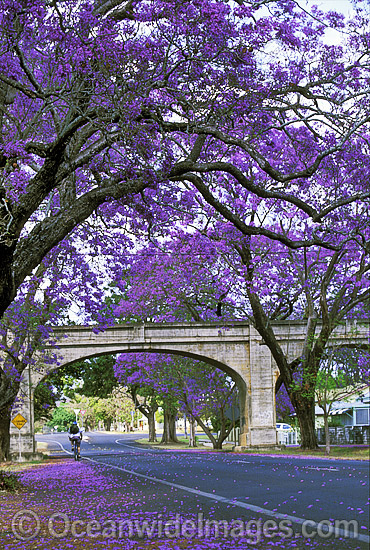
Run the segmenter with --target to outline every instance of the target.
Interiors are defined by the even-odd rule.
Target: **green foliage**
[[[53,410],[56,406],[56,402],[61,398],[60,394],[55,392],[46,381],[42,381],[36,388],[34,394],[34,417],[36,422],[42,420],[49,420],[52,418]]]
[[[131,399],[119,390],[117,381],[114,375],[113,368],[116,357],[105,355],[62,367],[56,370],[41,383],[36,390],[38,411],[36,419],[45,418],[49,420],[47,425],[53,427],[57,425],[60,430],[67,430],[71,421],[75,420],[75,414],[71,411],[75,408],[86,411],[83,417],[79,416],[79,423],[86,428],[95,428],[98,421],[102,421],[109,430],[111,423],[118,421],[127,422],[131,420],[130,412],[133,407]],[[51,413],[51,409],[55,406],[56,401],[66,397],[70,399],[69,403],[58,408]]]
[[[96,419],[94,409],[95,405],[99,398],[93,397],[87,397],[76,393],[73,401],[69,402],[68,406],[70,410],[75,409],[79,409],[85,411],[84,415],[79,415],[79,423],[87,430],[96,428]]]
[[[216,415],[214,415],[210,417],[210,422],[211,420],[212,427],[215,432],[219,432],[221,429],[221,423],[222,421],[220,415],[214,416]],[[227,430],[230,426],[232,422],[228,419],[225,420],[225,426]]]
[[[118,386],[118,382],[114,375],[113,367],[116,360],[114,356],[108,355],[103,355],[98,357],[92,358],[76,364],[80,369],[80,376],[83,380],[83,384],[81,391],[85,396],[92,397],[107,398],[113,391]]]
[[[67,405],[71,409],[75,408],[86,411],[82,418],[80,415],[80,425],[82,425],[87,429],[91,428],[95,429],[99,421],[103,422],[106,429],[110,429],[111,424],[115,422],[131,422],[131,417],[130,413],[133,407],[132,400],[125,392],[117,387],[111,394],[104,398],[94,397],[88,397],[84,395],[75,394],[75,400]]]
[[[0,470],[0,492],[2,491],[11,492],[15,492],[21,488],[21,484],[16,474],[10,472],[6,472],[2,470]]]
[[[101,356],[78,362],[59,368],[46,378],[48,384],[52,385],[58,395],[63,395],[71,399],[75,399],[76,393],[90,397],[107,398],[118,385],[118,383],[114,375],[113,366],[115,362],[115,357],[110,355]]]
[[[341,348],[325,353],[320,364],[320,369],[317,376],[316,389],[316,399],[319,405],[323,408],[328,408],[332,403],[345,397],[349,388],[354,388],[359,384],[365,384],[368,380],[368,369],[361,365],[362,351],[349,348]]]
[[[97,402],[92,398],[100,398],[105,399],[110,397],[113,391],[119,384],[114,376],[113,367],[116,359],[112,356],[106,355],[78,362],[59,368],[53,372],[38,385],[35,391],[35,421],[43,419],[49,420],[48,425],[52,426],[58,425],[61,429],[65,429],[66,423],[63,415],[59,421],[59,414],[52,410],[56,408],[56,402],[66,397],[81,404],[75,407],[85,409],[87,413],[84,419],[91,426],[95,426],[95,413],[93,409]],[[101,411],[107,411],[108,403],[101,405]],[[87,400],[81,403],[82,395],[92,399],[92,401]]]
[[[45,380],[49,384],[53,387],[55,392],[60,396],[64,396],[73,399],[77,390],[78,392],[81,385],[82,385],[80,373],[80,367],[78,363],[73,364],[69,365],[59,368],[51,373]]]
[[[329,418],[328,423],[328,427],[343,427],[343,424],[341,420],[337,418]]]
[[[51,427],[58,426],[58,430],[67,431],[71,423],[75,420],[75,416],[73,412],[69,410],[63,405],[55,409],[52,416],[51,420],[46,424]]]

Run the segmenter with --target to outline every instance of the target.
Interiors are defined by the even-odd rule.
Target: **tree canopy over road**
[[[369,11],[366,2],[354,2],[350,16],[313,7],[310,12],[295,1],[199,0],[190,3],[177,0],[99,0],[0,0],[0,315],[4,314],[27,289],[40,266],[55,254],[55,247],[74,248],[74,258],[99,257],[120,286],[128,268],[125,256],[151,246],[167,255],[175,246],[190,267],[195,260],[188,243],[203,247],[207,280],[192,279],[192,294],[181,292],[181,305],[191,317],[232,315],[251,319],[271,350],[300,421],[306,447],[316,446],[312,423],[313,390],[322,354],[335,324],[346,318],[368,316],[369,299],[370,203],[369,170]],[[298,317],[307,321],[305,354],[290,363],[276,341],[269,319]],[[2,394],[7,373],[0,369],[0,411],[8,410],[9,404]],[[312,338],[319,318],[323,326],[317,339]],[[62,267],[73,265],[67,255]],[[66,277],[67,284],[74,285],[73,277]],[[90,292],[96,300],[99,289]],[[173,265],[163,270],[169,275]],[[172,288],[181,287],[175,279]]]

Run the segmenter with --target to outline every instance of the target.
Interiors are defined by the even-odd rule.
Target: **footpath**
[[[138,540],[136,531],[130,537],[130,525],[142,525],[143,517],[141,507],[144,495],[139,482],[128,475],[114,476],[106,468],[90,464],[84,460],[77,462],[69,458],[65,459],[48,460],[43,463],[27,467],[20,472],[19,477],[23,487],[18,493],[10,493],[0,492],[0,548],[5,550],[60,550],[105,549],[110,550],[125,549],[149,550],[160,549],[167,550],[192,548],[187,540],[181,541],[165,540]],[[153,495],[153,508],[155,511],[155,495]]]

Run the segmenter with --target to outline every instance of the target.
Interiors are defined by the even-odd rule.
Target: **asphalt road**
[[[81,455],[92,464],[98,463],[117,476],[131,476],[147,495],[141,504],[143,511],[165,514],[175,513],[187,518],[201,515],[202,519],[216,519],[231,522],[237,519],[245,522],[254,520],[278,522],[285,521],[279,532],[292,528],[294,532],[313,537],[319,548],[332,544],[331,548],[369,548],[369,463],[365,461],[299,458],[291,458],[196,451],[170,451],[144,448],[133,441],[139,438],[138,434],[115,434],[87,433],[82,444]],[[57,456],[66,455],[64,449],[70,450],[66,433],[37,436],[37,441],[46,441]],[[357,530],[356,540],[349,537],[353,529]],[[270,526],[274,533],[274,522]]]

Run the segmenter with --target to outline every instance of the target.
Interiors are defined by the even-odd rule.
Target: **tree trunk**
[[[221,450],[224,439],[222,439],[219,437],[218,437],[213,444],[213,449],[217,450]]]
[[[155,411],[149,411],[147,415],[149,431],[149,442],[156,442],[157,440],[156,436],[155,421]]]
[[[11,408],[5,408],[0,411],[0,462],[6,461],[10,459],[10,430],[11,412]]]
[[[0,316],[1,318],[14,298],[15,292],[14,282],[12,272],[12,262],[16,243],[15,239],[7,239],[11,236],[5,235],[8,222],[4,208],[0,208],[0,266]]]
[[[0,445],[0,462],[10,458],[10,424],[12,412],[12,409],[16,400],[20,386],[20,375],[13,374],[12,377],[7,375],[0,367]]]
[[[202,420],[199,416],[189,413],[189,418],[194,418],[198,423],[209,438],[212,443],[214,449],[222,449],[223,442],[226,438],[234,425],[232,423],[229,429],[225,430],[225,426],[221,426],[221,430],[218,436],[215,438],[212,432],[206,424]]]
[[[317,437],[315,430],[315,415],[314,417],[315,404],[314,399],[303,399],[295,394],[292,397],[292,401],[299,423],[301,435],[301,448],[314,450],[318,448]]]
[[[192,418],[190,416],[189,422],[190,426],[189,427],[189,447],[197,447],[195,432],[196,425],[196,421]]]
[[[141,405],[137,406],[138,410],[147,418],[148,422],[149,433],[149,437],[148,442],[155,442],[157,441],[155,425],[155,412],[157,411],[158,407],[157,403],[150,405]]]
[[[214,449],[222,449],[223,442],[225,441],[232,429],[235,425],[235,422],[231,424],[229,428],[226,428],[226,426],[224,420],[223,420],[221,424],[221,428],[217,438],[216,438],[214,443],[213,446]]]
[[[178,443],[178,440],[176,434],[176,413],[169,411],[164,408],[164,422],[163,433],[161,441],[161,444]]]
[[[328,414],[326,413],[324,413],[324,420],[325,440],[325,447],[326,455],[329,455],[330,453],[330,435],[328,421]]]
[[[108,419],[104,422],[105,428],[105,430],[109,432],[110,432],[111,429],[111,425],[112,423],[110,419]]]
[[[259,297],[250,289],[252,285],[246,287],[248,296],[253,312],[255,327],[266,343],[279,369],[281,377],[290,398],[299,422],[301,433],[301,449],[318,449],[317,438],[315,431],[315,404],[314,400],[316,380],[320,360],[331,331],[330,325],[324,323],[318,339],[314,339],[317,320],[316,316],[310,317],[307,321],[305,346],[301,357],[295,361],[288,363],[288,358],[278,341],[271,325],[270,320],[266,314]],[[251,251],[247,245],[238,251],[244,264],[248,267],[248,282],[253,283],[253,272]],[[299,364],[303,370],[304,380],[300,389],[289,389],[294,381],[293,372]],[[314,350],[311,348],[314,341]]]
[[[130,390],[131,397],[135,405],[135,409],[137,409],[147,418],[149,431],[149,437],[148,442],[155,442],[157,441],[155,425],[155,414],[158,409],[158,404],[152,394],[148,399],[146,396],[144,403],[140,403],[138,397],[138,387],[132,386]]]

